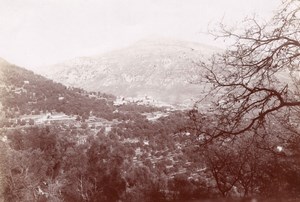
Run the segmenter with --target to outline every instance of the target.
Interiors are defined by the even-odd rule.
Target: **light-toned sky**
[[[52,64],[79,56],[86,56],[99,54],[107,51],[124,47],[144,38],[159,37],[169,37],[177,39],[216,45],[220,44],[202,32],[207,31],[208,24],[214,24],[222,19],[227,24],[236,23],[243,20],[244,16],[250,16],[255,13],[262,18],[267,19],[271,17],[273,11],[279,7],[281,0],[247,0],[0,0],[0,56],[12,63],[29,68],[37,68],[44,65]]]

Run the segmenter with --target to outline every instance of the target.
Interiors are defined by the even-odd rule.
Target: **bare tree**
[[[215,118],[215,127],[213,131],[209,136],[208,141],[220,137],[231,138],[249,131],[253,131],[257,133],[266,133],[266,125],[274,123],[275,119],[273,115],[281,117],[285,117],[290,121],[291,114],[295,114],[300,107],[300,0],[284,0],[281,7],[270,21],[266,22],[261,22],[254,17],[245,19],[242,30],[234,30],[222,24],[220,25],[220,29],[215,36],[228,38],[233,41],[232,45],[223,53],[216,54],[207,61],[203,61],[197,64],[206,70],[206,75],[202,81],[211,84],[210,94],[217,98],[213,102],[213,107]]]

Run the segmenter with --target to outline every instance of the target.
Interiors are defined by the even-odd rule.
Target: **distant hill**
[[[201,91],[201,86],[189,84],[196,72],[197,66],[195,64],[200,58],[208,56],[220,50],[213,47],[203,45],[195,43],[172,40],[160,39],[154,40],[143,40],[127,48],[110,52],[99,56],[91,57],[82,57],[49,67],[47,71],[41,73],[47,77],[64,84],[68,86],[81,87],[86,90],[99,91],[125,97],[151,97],[156,100],[171,104],[181,104],[192,103],[193,99],[197,99]]]

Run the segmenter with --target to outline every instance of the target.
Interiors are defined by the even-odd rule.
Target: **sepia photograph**
[[[0,0],[0,202],[300,202],[300,0],[96,0]]]

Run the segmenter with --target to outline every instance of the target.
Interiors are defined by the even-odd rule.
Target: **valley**
[[[159,201],[163,202],[219,199],[226,198],[230,201],[247,201],[272,198],[275,190],[284,182],[285,186],[281,191],[282,196],[297,200],[299,182],[291,178],[300,169],[297,165],[299,152],[298,144],[299,116],[295,113],[288,114],[283,110],[268,118],[265,127],[246,130],[242,136],[230,128],[241,130],[249,123],[253,125],[260,119],[254,118],[263,109],[269,110],[278,103],[274,98],[266,100],[260,109],[254,108],[263,101],[254,96],[243,102],[237,101],[246,95],[245,91],[228,88],[214,91],[210,91],[213,85],[199,82],[208,70],[197,64],[198,57],[205,61],[210,54],[219,51],[211,47],[188,42],[151,40],[143,41],[124,49],[93,57],[82,57],[43,69],[45,72],[33,72],[0,59],[0,143],[2,147],[0,178],[3,182],[1,196],[7,201],[77,201],[112,202]],[[251,112],[233,117],[242,106]],[[251,93],[262,92],[264,88],[260,89],[245,87]],[[281,76],[281,83],[286,82],[287,76]],[[272,88],[270,96],[278,96]],[[254,99],[254,104],[246,105]],[[282,87],[278,82],[277,87]],[[236,74],[229,78],[235,78]]]

